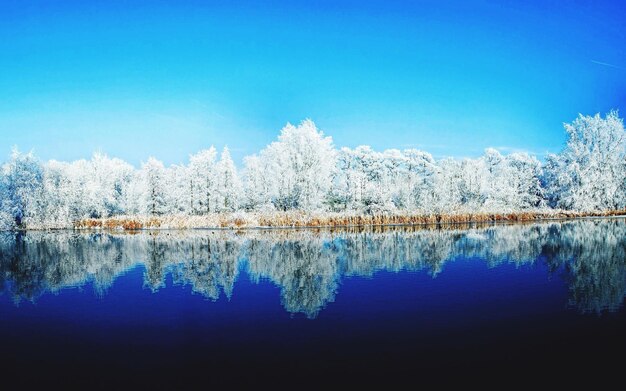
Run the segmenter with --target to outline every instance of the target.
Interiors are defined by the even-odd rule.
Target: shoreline
[[[86,219],[75,222],[72,227],[58,227],[27,229],[23,231],[55,230],[102,231],[151,231],[174,230],[262,230],[285,229],[314,229],[388,227],[419,227],[473,225],[473,224],[488,225],[502,223],[528,223],[546,221],[561,221],[566,220],[626,217],[626,210],[612,210],[608,211],[585,212],[548,211],[509,213],[478,213],[415,215],[347,215],[338,213],[324,214],[289,212],[275,212],[263,215],[254,213],[246,214],[239,213],[198,216],[161,216],[157,217],[139,216],[126,216],[98,219]]]

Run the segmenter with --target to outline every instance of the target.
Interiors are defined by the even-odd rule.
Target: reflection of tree
[[[626,291],[626,225],[623,219],[614,219],[473,227],[450,229],[416,229],[412,228],[325,230],[247,231],[241,234],[230,231],[200,231],[184,232],[168,231],[134,234],[55,232],[4,233],[0,235],[0,289],[14,296],[16,300],[33,300],[45,292],[56,292],[63,288],[93,283],[97,294],[104,294],[118,276],[137,264],[145,266],[144,285],[156,291],[165,285],[165,276],[171,272],[174,283],[191,286],[191,290],[215,301],[222,295],[231,297],[242,259],[246,262],[252,281],[268,280],[280,287],[283,305],[287,311],[314,317],[335,297],[342,276],[371,276],[378,271],[427,270],[434,276],[441,272],[446,262],[459,257],[484,259],[491,266],[512,262],[519,265],[543,260],[552,272],[562,274],[569,285],[571,305],[584,312],[595,312],[618,309],[622,305]]]
[[[160,288],[165,286],[165,274],[166,260],[165,255],[167,248],[167,244],[157,239],[156,234],[153,233],[148,240],[147,258],[145,262],[144,285],[148,287],[155,293]]]
[[[546,246],[549,250],[550,257],[548,261],[554,269],[556,265],[563,265],[565,270],[570,292],[570,304],[577,307],[583,312],[600,312],[604,310],[614,311],[620,308],[626,294],[626,227],[623,220],[616,219],[607,221],[590,221],[576,225],[562,224],[559,230],[553,230],[554,235]]]
[[[227,298],[231,298],[237,275],[240,247],[239,243],[228,240],[218,240],[207,237],[191,241],[191,258],[184,258],[185,262],[178,264],[174,272],[175,276],[175,282],[183,284],[190,284],[193,291],[213,300],[217,300],[222,290]]]
[[[272,243],[268,246],[258,243],[253,244],[248,252],[248,257],[250,264],[250,272],[254,279],[267,278],[281,287],[283,304],[286,310],[293,313],[300,312],[312,318],[329,302],[334,300],[338,279],[336,256],[328,247],[324,246],[324,242],[318,239],[311,240],[285,240]]]
[[[22,299],[32,300],[44,292],[55,292],[66,287],[83,285],[88,281],[92,281],[97,292],[103,294],[119,273],[130,266],[130,253],[123,238],[106,235],[81,235],[67,232],[59,233],[44,233],[34,232],[26,234],[14,234],[8,233],[0,234],[0,273],[4,278],[3,286],[5,291],[10,291],[18,301]]]
[[[533,263],[537,257],[541,254],[542,248],[542,243],[546,236],[545,224],[538,224],[536,225],[515,225],[495,226],[484,229],[471,229],[455,242],[455,248],[454,253],[462,255],[466,257],[477,257],[485,259],[490,266],[494,267],[504,262],[513,262],[519,265],[529,263]]]
[[[32,246],[28,246],[23,234],[15,234],[15,242],[14,251],[7,253],[7,271],[11,277],[13,292],[17,301],[23,298],[28,300],[32,300],[42,292],[44,291],[47,284],[45,277],[47,269],[42,262],[54,262],[54,260],[44,260],[36,256],[32,257],[31,255],[36,255],[41,251],[31,251]],[[3,250],[3,265],[4,263],[5,253]],[[22,262],[22,259],[28,259],[28,262]]]

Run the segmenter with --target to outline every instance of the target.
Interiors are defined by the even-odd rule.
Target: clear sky
[[[6,157],[14,144],[25,150],[33,149],[43,159],[74,160],[102,151],[137,165],[152,155],[168,164],[186,162],[188,155],[212,144],[219,148],[228,145],[239,164],[244,155],[254,153],[273,140],[285,123],[311,118],[340,146],[371,145],[376,149],[417,147],[439,156],[477,156],[489,145],[505,151],[524,150],[539,154],[559,151],[565,139],[561,123],[573,120],[578,113],[592,114],[616,108],[626,115],[626,3],[621,1],[434,1],[430,2],[356,1],[268,1],[172,2],[110,1],[0,1],[0,152]]]

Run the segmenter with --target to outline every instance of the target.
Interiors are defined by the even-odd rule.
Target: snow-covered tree
[[[311,211],[320,209],[331,186],[331,176],[335,163],[335,153],[331,137],[327,137],[320,131],[311,120],[304,120],[297,126],[288,124],[282,129],[277,141],[272,143],[262,151],[260,157],[271,171],[273,183],[271,187],[272,198],[276,207],[281,210],[298,209]]]
[[[0,196],[3,222],[0,223],[1,226],[8,229],[27,227],[30,223],[42,218],[43,204],[42,206],[43,180],[43,170],[41,164],[34,156],[32,152],[24,154],[15,147],[11,154],[10,160],[2,166],[2,183],[0,186],[1,195]]]
[[[243,184],[243,196],[242,205],[244,209],[249,211],[256,210],[269,210],[274,208],[272,201],[274,181],[268,167],[268,163],[267,159],[263,159],[256,155],[245,157],[244,161]]]
[[[404,154],[406,161],[406,182],[404,183],[410,193],[410,200],[408,204],[408,208],[423,211],[429,210],[433,200],[434,191],[438,191],[434,187],[434,182],[437,169],[437,165],[431,154],[414,149],[404,150]]]
[[[220,211],[235,211],[239,206],[239,201],[241,196],[242,188],[240,180],[238,176],[236,168],[229,151],[227,147],[225,147],[222,152],[220,160],[217,164],[216,169],[217,200],[215,210]]]
[[[111,159],[107,155],[100,153],[95,153],[85,168],[87,170],[81,174],[85,175],[84,179],[85,191],[84,195],[86,203],[87,213],[89,217],[107,217],[125,213],[125,197],[128,185],[133,169],[128,163],[116,158]]]
[[[190,178],[190,169],[183,165],[172,165],[167,170],[167,184],[169,191],[171,205],[169,207],[170,213],[178,214],[193,215],[192,192],[192,182]]]
[[[327,204],[332,211],[345,211],[349,209],[353,209],[355,205],[357,182],[356,173],[354,169],[354,160],[352,150],[344,147],[339,150],[336,157],[336,165],[331,175],[332,181],[331,189],[327,197]]]
[[[360,211],[367,213],[377,213],[390,211],[395,208],[392,201],[392,185],[389,175],[388,168],[385,161],[385,156],[381,153],[374,151],[370,146],[358,146],[353,152],[354,163],[353,166],[355,172],[353,176],[357,190],[355,200]]]
[[[433,187],[435,191],[431,198],[432,202],[431,207],[427,209],[433,213],[453,213],[460,212],[460,207],[462,198],[460,184],[463,177],[463,172],[461,162],[451,158],[439,160],[434,178],[434,183]]]
[[[167,210],[166,177],[166,170],[162,162],[150,157],[147,162],[143,164],[139,175],[141,192],[140,205],[140,209],[143,214],[154,215],[163,215]]]
[[[394,149],[384,150],[381,156],[383,165],[383,189],[386,189],[384,198],[389,200],[393,210],[403,210],[408,208],[411,201],[409,188],[405,185],[408,177],[406,162],[406,158],[400,150]]]
[[[509,185],[511,189],[510,205],[513,210],[523,210],[535,208],[541,208],[545,206],[544,197],[544,190],[541,183],[543,172],[541,164],[537,158],[526,153],[513,153],[507,157],[507,164],[509,168]]]
[[[488,170],[485,163],[482,159],[462,159],[460,167],[460,176],[458,184],[460,195],[460,205],[463,211],[474,211],[481,210],[486,201],[488,196]]]
[[[623,122],[616,111],[612,111],[603,118],[598,114],[594,116],[580,116],[570,124],[564,124],[568,137],[567,144],[562,152],[557,155],[549,155],[547,159],[545,180],[551,204],[559,208],[584,211],[626,208],[626,138]]]
[[[527,153],[502,154],[490,147],[478,158],[436,160],[428,153],[413,149],[376,151],[368,146],[335,150],[331,138],[326,136],[308,119],[295,126],[287,124],[277,139],[259,153],[245,158],[241,177],[226,147],[218,160],[214,146],[190,156],[188,164],[167,167],[152,157],[138,170],[121,160],[97,153],[89,160],[79,160],[69,163],[52,161],[42,164],[31,153],[24,154],[15,149],[0,171],[0,229],[69,227],[77,220],[88,218],[103,218],[125,214],[150,215],[204,215],[217,212],[295,210],[310,212],[332,211],[368,214],[402,213],[445,214],[482,212],[507,213],[552,207],[581,211],[589,211],[626,208],[626,138],[623,123],[615,111],[604,116],[580,116],[570,124],[564,124],[569,140],[561,153],[548,156],[544,164]]]
[[[543,203],[543,189],[541,185],[541,180],[542,171],[540,161],[526,153],[514,153],[504,157],[500,152],[489,147],[481,158],[484,180],[484,206],[486,210],[501,212],[511,212],[541,207]]]
[[[207,214],[211,212],[215,202],[216,195],[215,172],[216,159],[217,155],[215,148],[212,145],[209,149],[201,151],[194,155],[190,156],[190,160],[188,168],[189,203],[193,214]]]
[[[72,178],[70,174],[71,164],[52,160],[45,164],[43,174],[43,184],[44,216],[45,226],[60,228],[70,226],[74,220],[84,217],[76,212],[75,206],[78,200],[74,192],[75,189],[72,182]]]

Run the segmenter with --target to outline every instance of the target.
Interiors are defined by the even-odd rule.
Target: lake
[[[0,233],[0,334],[3,380],[25,386],[70,383],[85,389],[124,385],[157,388],[174,388],[186,385],[311,386],[317,384],[364,384],[412,382],[416,385],[506,374],[520,380],[543,374],[555,379],[621,371],[626,344],[624,300],[626,292],[626,220],[615,218],[502,225],[234,231],[230,230],[154,231],[120,233],[60,231],[52,232]]]

